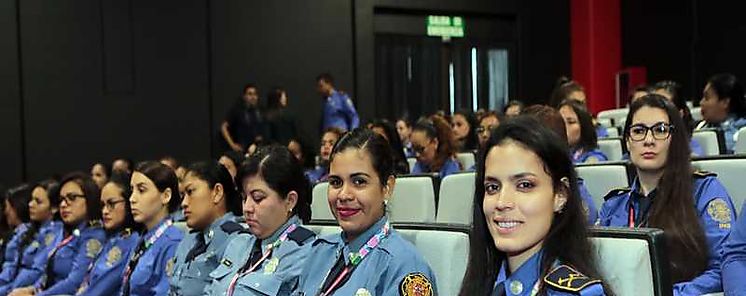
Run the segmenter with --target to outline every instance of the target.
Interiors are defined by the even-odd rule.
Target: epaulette
[[[238,223],[231,221],[227,221],[220,226],[221,230],[229,234],[231,234],[235,232],[240,232],[245,230],[248,231]]]
[[[696,178],[704,178],[712,176],[713,177],[717,177],[717,174],[713,172],[701,170],[698,170],[693,172],[693,176]]]
[[[553,288],[561,291],[578,292],[591,285],[601,283],[601,281],[597,279],[593,279],[586,276],[574,269],[566,265],[560,265],[548,273],[544,278],[544,282]]]
[[[91,220],[88,222],[88,226],[91,227],[95,228],[99,228],[103,227],[102,222],[99,220]]]
[[[615,188],[609,191],[604,197],[604,201],[606,201],[613,197],[620,196],[618,195],[624,194],[632,190],[628,187],[618,187],[620,188]]]
[[[299,245],[303,245],[306,240],[316,235],[315,234],[315,233],[309,230],[302,227],[298,227],[288,235],[288,238],[293,241],[294,241]]]

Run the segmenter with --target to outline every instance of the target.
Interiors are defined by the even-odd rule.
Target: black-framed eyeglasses
[[[111,211],[112,210],[116,207],[117,204],[125,202],[124,198],[119,200],[117,200],[113,201],[109,200],[103,203],[104,208]]]
[[[70,204],[79,198],[85,198],[85,195],[81,194],[76,194],[72,193],[70,194],[64,195],[60,195],[61,200],[59,201],[64,201],[68,204]]]
[[[643,141],[647,137],[648,131],[651,131],[654,139],[659,140],[664,140],[670,137],[674,129],[674,125],[666,123],[661,122],[651,126],[647,126],[643,124],[637,124],[630,126],[628,134],[629,138],[633,141]]]

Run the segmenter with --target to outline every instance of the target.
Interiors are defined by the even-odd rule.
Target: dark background
[[[377,13],[491,15],[509,21],[517,68],[511,78],[517,87],[510,95],[527,102],[541,102],[549,94],[557,76],[570,74],[570,1],[542,0],[380,0],[248,1],[208,0],[114,1],[72,0],[0,0],[0,134],[3,140],[0,149],[0,183],[11,184],[24,180],[31,181],[72,170],[86,170],[96,161],[110,162],[116,156],[127,156],[136,160],[153,159],[169,154],[183,161],[205,159],[220,152],[217,129],[229,105],[239,97],[243,83],[255,81],[263,98],[271,86],[284,86],[289,93],[290,111],[298,116],[304,142],[317,147],[321,102],[315,91],[315,75],[328,71],[336,77],[338,88],[351,94],[364,121],[386,112],[375,97],[374,22]],[[625,66],[647,66],[650,80],[674,79],[684,83],[687,95],[699,94],[705,78],[715,72],[730,71],[742,77],[746,65],[741,53],[746,52],[745,23],[728,1],[660,1],[622,0],[622,61]]]

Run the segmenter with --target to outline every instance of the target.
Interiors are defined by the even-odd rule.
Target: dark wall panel
[[[102,11],[99,1],[86,0],[52,1],[29,0],[21,2],[21,40],[23,48],[25,118],[29,177],[33,179],[75,169],[86,169],[95,161],[110,161],[113,157],[121,155],[139,159],[153,158],[166,154],[172,154],[180,158],[204,158],[209,156],[209,129],[207,91],[206,17],[204,1],[132,1],[132,17],[116,17],[113,21],[126,22],[132,20],[132,33],[134,52],[134,92],[129,94],[109,94],[104,91],[103,59],[105,55],[115,56],[132,52],[132,48],[115,48],[105,53],[101,37]],[[123,30],[109,30],[107,36],[121,37]],[[121,9],[118,13],[131,13]]]
[[[296,114],[305,141],[315,147],[318,143],[318,132],[321,115],[321,97],[315,92],[315,77],[322,72],[330,72],[335,78],[338,88],[353,95],[353,51],[351,2],[336,0],[310,1],[211,1],[213,119],[215,136],[228,109],[238,98],[245,83],[250,82],[257,84],[263,101],[268,90],[274,86],[284,86],[288,92],[290,113]]]
[[[0,40],[4,40],[0,44],[0,135],[2,143],[0,147],[0,163],[4,164],[0,173],[0,183],[9,186],[22,180],[22,145],[21,118],[20,114],[21,108],[17,34],[16,0],[0,0]]]

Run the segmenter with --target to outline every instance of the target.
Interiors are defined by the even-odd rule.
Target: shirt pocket
[[[237,295],[249,294],[270,295],[277,295],[279,292],[282,285],[282,280],[273,275],[265,275],[260,272],[253,272],[239,279],[236,288]]]
[[[139,259],[137,265],[131,274],[130,279],[131,285],[135,291],[135,287],[145,286],[149,283],[156,272],[155,271],[156,265],[154,261],[155,260],[154,256],[148,256],[144,255],[143,257]]]

